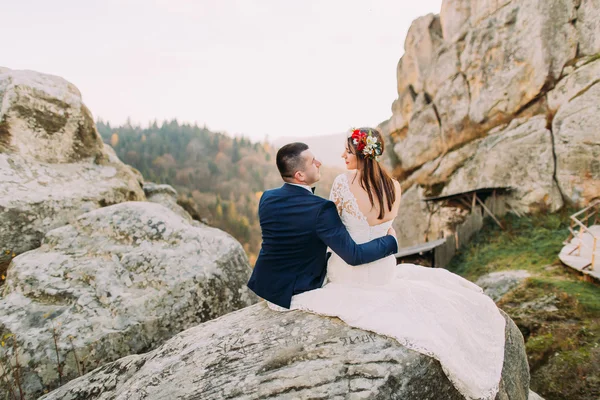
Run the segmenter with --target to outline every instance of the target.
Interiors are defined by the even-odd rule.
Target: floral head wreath
[[[349,135],[352,139],[353,143],[356,147],[357,151],[363,154],[364,158],[371,159],[378,161],[382,153],[382,146],[380,141],[373,135],[371,130],[369,129],[367,133],[364,132],[359,129],[352,128]]]

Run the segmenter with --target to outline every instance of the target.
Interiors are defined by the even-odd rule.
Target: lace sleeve
[[[338,175],[335,179],[332,186],[329,199],[336,204],[337,212],[341,216],[344,198],[343,194],[343,190],[342,175]]]
[[[362,221],[366,221],[367,219],[360,210],[356,199],[350,190],[348,178],[347,174],[340,174],[335,178],[330,195],[330,200],[335,203],[338,213],[341,217],[343,212],[347,213],[347,215]]]

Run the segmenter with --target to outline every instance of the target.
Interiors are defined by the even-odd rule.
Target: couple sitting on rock
[[[497,393],[503,365],[505,320],[492,300],[476,285],[443,269],[428,268],[411,264],[396,265],[397,242],[392,224],[399,210],[401,191],[399,183],[389,176],[378,161],[384,150],[383,138],[376,129],[362,128],[351,131],[342,154],[348,171],[336,177],[331,190],[330,201],[314,195],[311,186],[320,180],[320,164],[305,143],[292,143],[284,146],[277,152],[277,166],[285,183],[282,187],[264,192],[259,204],[259,215],[262,232],[262,247],[248,285],[255,293],[267,301],[270,308],[279,311],[300,310],[339,318],[351,326],[394,338],[402,345],[437,359],[450,380],[467,399],[494,399]]]

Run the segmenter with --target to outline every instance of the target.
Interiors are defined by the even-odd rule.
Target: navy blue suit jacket
[[[347,263],[354,266],[374,261],[397,252],[397,243],[394,237],[388,235],[358,246],[351,238],[340,218],[334,203],[318,196],[299,186],[284,184],[281,188],[265,191],[259,202],[259,216],[262,233],[262,247],[247,286],[260,297],[288,309],[293,295],[321,287],[325,278],[327,258],[326,249],[328,246]]]

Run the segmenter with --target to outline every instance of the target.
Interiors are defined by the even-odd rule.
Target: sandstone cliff
[[[392,104],[392,117],[379,126],[389,139],[395,174],[401,179],[404,192],[402,212],[396,224],[403,246],[422,242],[425,236],[436,238],[452,221],[453,210],[433,210],[421,201],[425,197],[450,195],[489,187],[509,187],[514,189],[506,199],[508,208],[520,212],[554,211],[566,204],[582,205],[600,196],[600,39],[600,2],[596,0],[444,0],[440,15],[428,15],[413,22],[405,42],[405,52],[397,66],[398,99]],[[427,221],[415,225],[414,221]]]

